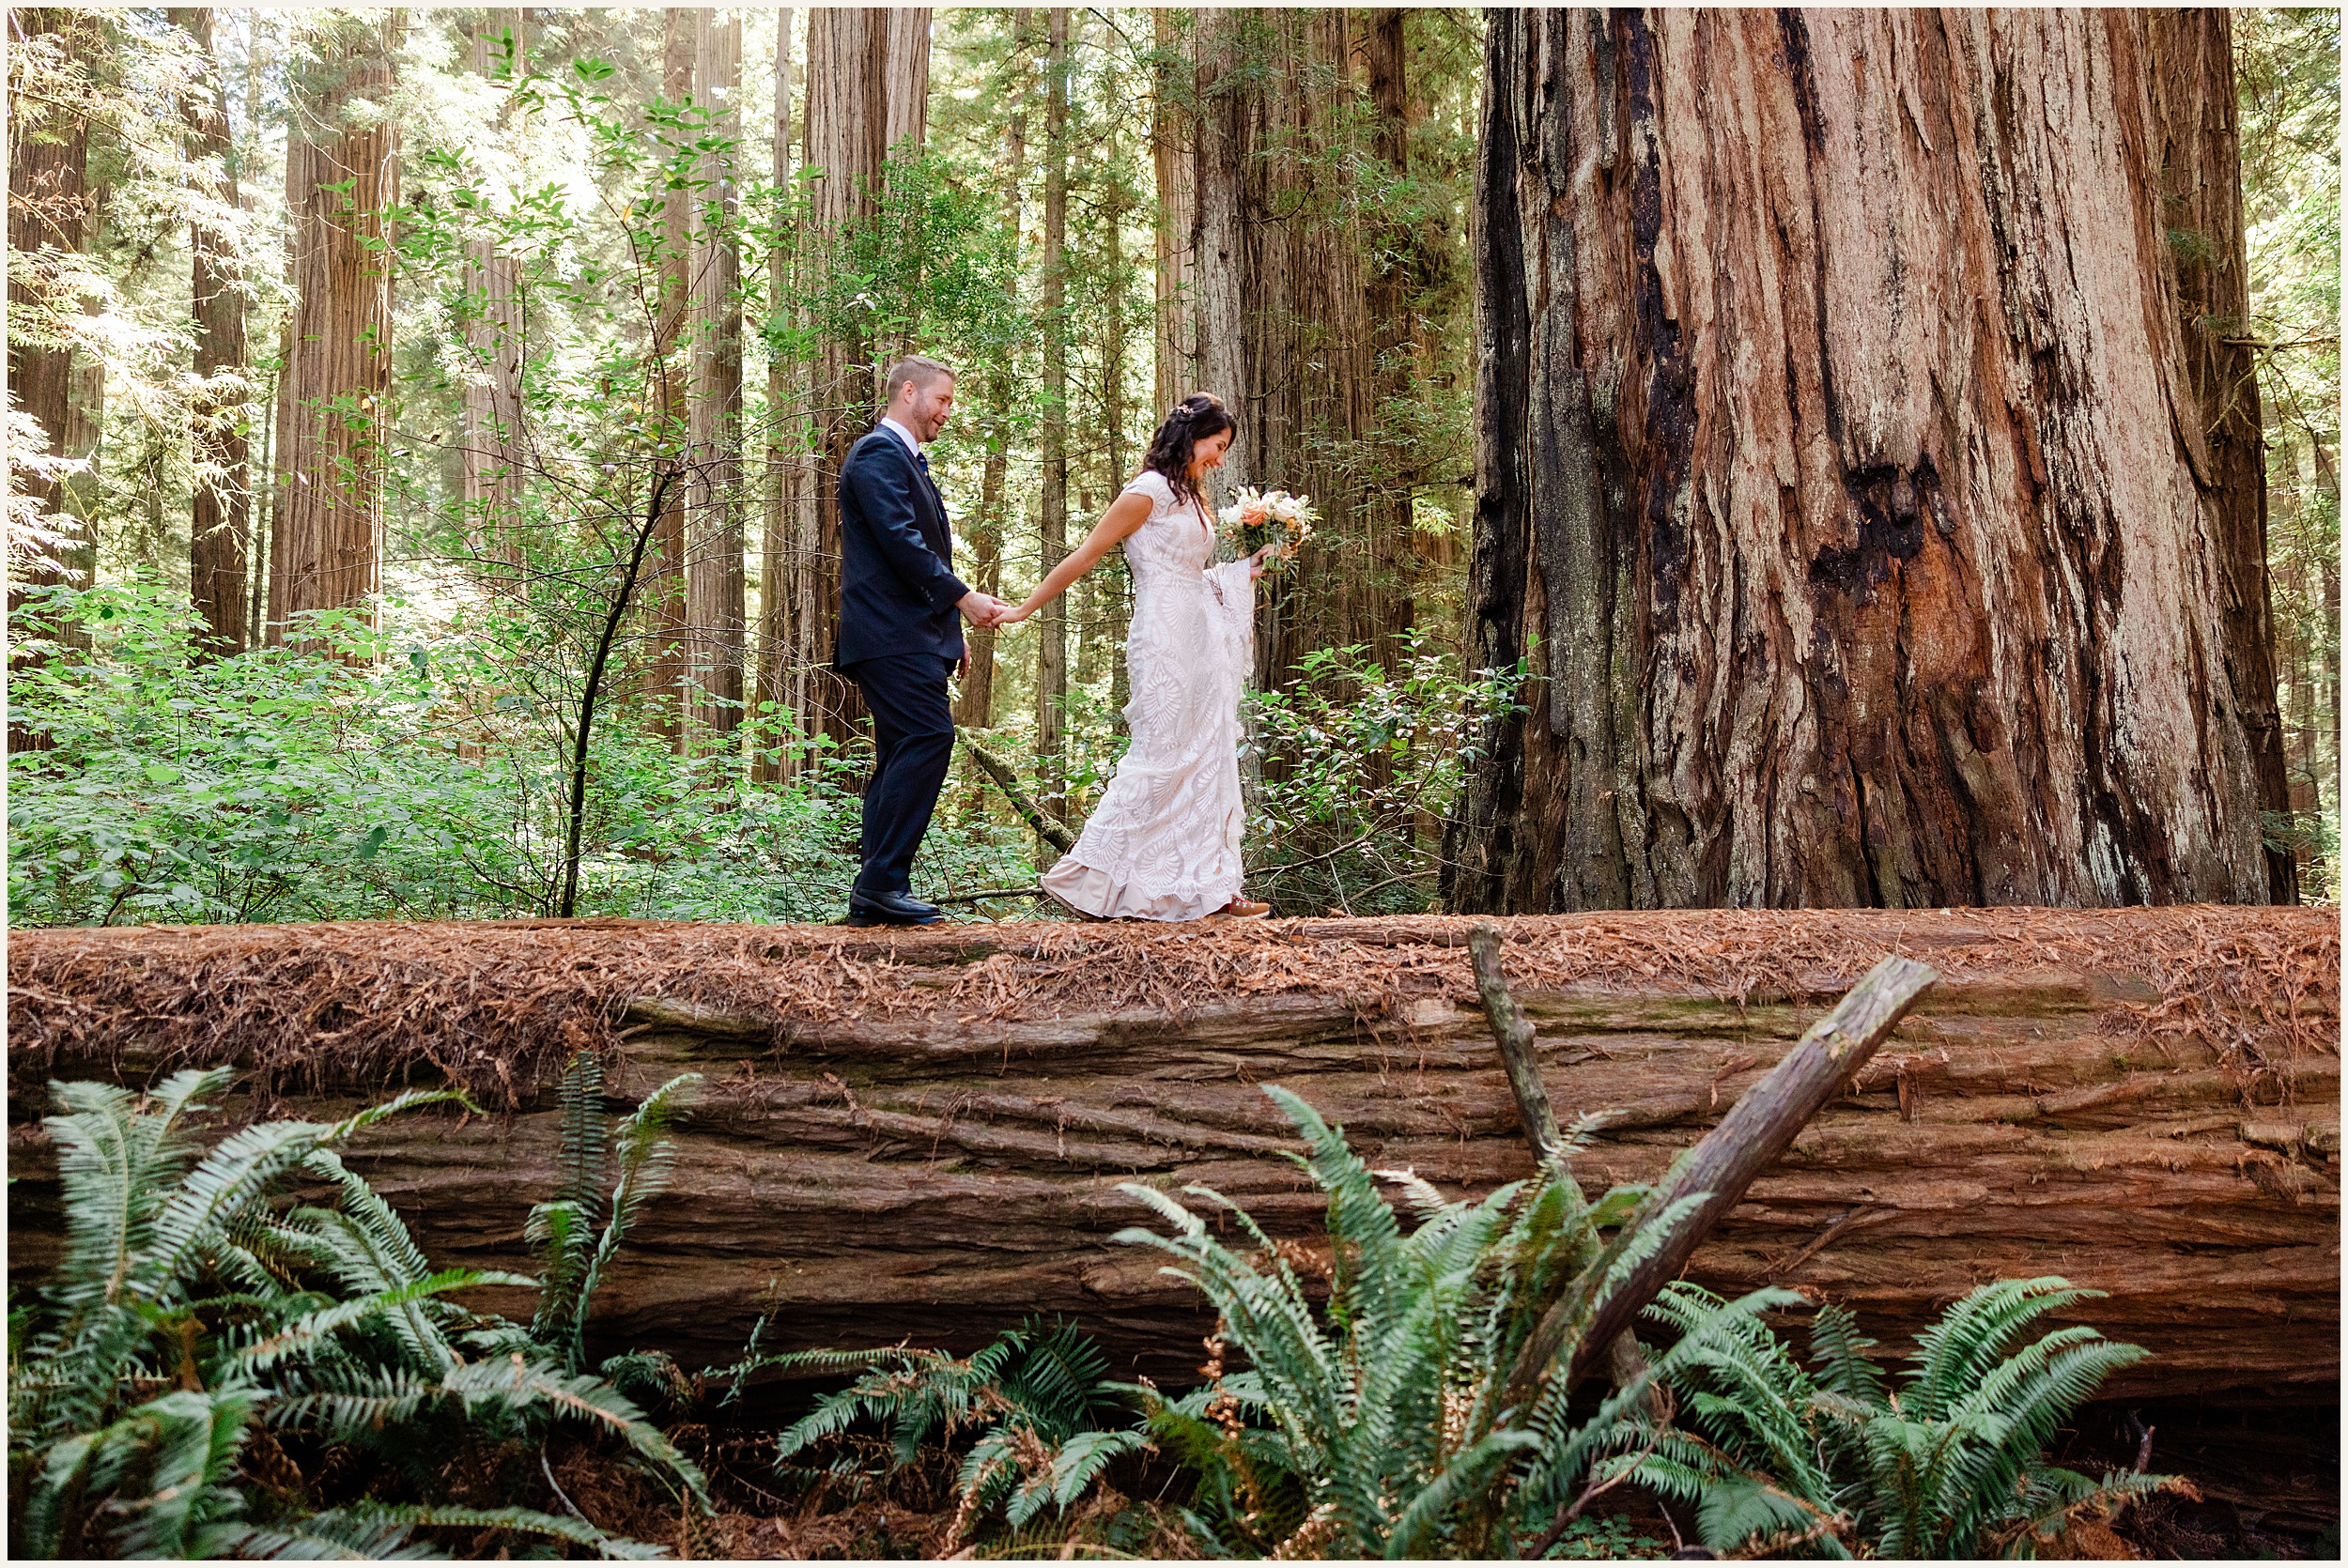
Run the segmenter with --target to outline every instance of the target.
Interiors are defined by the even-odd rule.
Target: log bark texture
[[[386,214],[399,200],[398,128],[391,95],[399,12],[386,22],[329,22],[315,40],[317,57],[301,85],[300,123],[287,149],[286,180],[296,300],[289,357],[283,370],[277,501],[272,523],[268,641],[276,646],[296,614],[361,605],[378,592],[388,404],[391,393],[392,269]]]
[[[2258,662],[2241,512],[2251,471],[2213,468],[2207,403],[2192,369],[2164,205],[2166,167],[2207,189],[2234,177],[2231,139],[2210,122],[2165,166],[2160,31],[2140,11],[1494,11],[1477,195],[1479,440],[1469,666],[1531,669],[1527,713],[1503,716],[1451,829],[1447,905],[1460,911],[1741,905],[2100,904],[2264,899],[2278,893],[2261,840],[2262,735],[2273,691]]]
[[[520,1265],[523,1218],[554,1182],[554,1082],[567,1050],[609,1042],[615,1095],[635,1096],[688,1068],[710,1078],[682,1138],[678,1180],[624,1253],[597,1318],[605,1341],[665,1345],[693,1367],[729,1360],[765,1311],[769,1347],[881,1345],[904,1335],[965,1349],[1030,1311],[1077,1314],[1129,1365],[1187,1379],[1208,1324],[1188,1290],[1108,1236],[1143,1217],[1117,1183],[1213,1184],[1285,1238],[1320,1240],[1321,1205],[1282,1151],[1297,1145],[1260,1085],[1285,1084],[1340,1123],[1379,1167],[1407,1166],[1458,1194],[1530,1175],[1532,1159],[1467,961],[1468,920],[1269,922],[1151,932],[1040,924],[973,925],[915,934],[599,922],[14,932],[10,946],[11,1266],[22,1283],[54,1253],[54,1190],[36,1118],[46,1078],[108,1076],[134,1084],[186,1061],[247,1063],[243,1113],[327,1111],[445,1076],[471,1084],[489,1115],[387,1123],[351,1155],[444,1264]],[[1574,1171],[1588,1191],[1660,1177],[1882,955],[1918,957],[1944,975],[1860,1077],[1756,1179],[1695,1255],[1689,1276],[1728,1292],[1770,1282],[1852,1304],[1890,1353],[1949,1300],[1987,1278],[2058,1273],[2107,1292],[2081,1317],[2155,1354],[2114,1391],[2338,1396],[2338,917],[2329,912],[2197,910],[2109,912],[1648,914],[1501,921],[1503,966],[1535,1029],[1544,1085],[1560,1116],[1616,1113]]]

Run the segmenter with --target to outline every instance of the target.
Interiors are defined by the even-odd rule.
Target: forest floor
[[[766,1438],[698,1432],[720,1500],[714,1518],[689,1520],[645,1473],[610,1456],[580,1450],[554,1467],[565,1492],[599,1528],[667,1545],[681,1559],[817,1560],[1103,1557],[1182,1558],[1198,1555],[1174,1511],[1179,1482],[1170,1470],[1136,1465],[1058,1523],[974,1546],[959,1534],[950,1461],[940,1460],[870,1484],[857,1496],[829,1491],[790,1501],[774,1493]],[[2124,1407],[2101,1404],[2084,1408],[2057,1441],[2056,1459],[2091,1474],[2135,1465],[2147,1429],[2154,1435],[2149,1468],[2190,1482],[2192,1495],[2159,1495],[2134,1505],[2110,1526],[2091,1522],[2072,1530],[2058,1555],[2086,1560],[2338,1560],[2340,1555],[2340,1408],[2336,1406],[2264,1410],[2188,1405]],[[1675,1544],[1674,1524],[1654,1498],[1633,1489],[1568,1546],[1568,1556],[1669,1559]]]

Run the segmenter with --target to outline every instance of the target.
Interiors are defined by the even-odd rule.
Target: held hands
[[[957,603],[958,607],[972,623],[982,628],[993,628],[1019,619],[1010,605],[992,595],[975,590],[966,593]]]

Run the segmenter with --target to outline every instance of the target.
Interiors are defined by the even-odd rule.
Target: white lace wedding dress
[[[1238,769],[1240,698],[1253,646],[1253,585],[1245,561],[1210,567],[1215,541],[1203,503],[1177,501],[1166,478],[1147,470],[1125,489],[1151,499],[1151,516],[1123,543],[1136,595],[1126,652],[1131,699],[1124,710],[1132,741],[1075,845],[1041,879],[1045,889],[1072,907],[1092,916],[1179,921],[1197,918],[1220,909],[1242,891],[1244,807]]]

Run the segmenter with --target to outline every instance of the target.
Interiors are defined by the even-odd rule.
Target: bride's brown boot
[[[1271,906],[1267,903],[1248,900],[1243,896],[1235,896],[1226,906],[1215,912],[1216,915],[1237,917],[1258,917],[1269,915]]]

